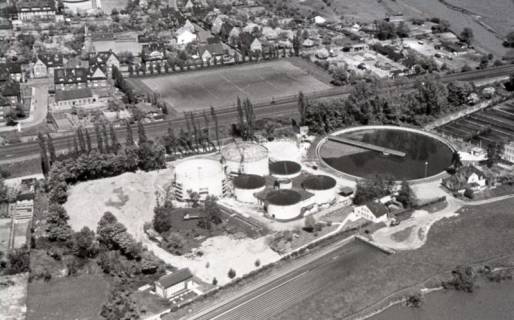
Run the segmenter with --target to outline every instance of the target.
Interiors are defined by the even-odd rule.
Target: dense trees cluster
[[[468,87],[457,84],[451,85],[449,89],[435,78],[426,77],[417,81],[412,91],[404,93],[393,92],[386,94],[379,92],[376,84],[359,83],[354,88],[351,94],[345,99],[339,99],[327,101],[316,101],[308,105],[305,116],[305,125],[309,126],[310,130],[315,133],[324,134],[339,128],[351,125],[384,124],[399,125],[403,124],[414,125],[422,125],[432,120],[439,115],[452,111],[461,104],[468,91]]]
[[[256,119],[253,105],[247,97],[242,103],[238,96],[237,99],[236,106],[239,118],[239,124],[237,128],[238,133],[242,138],[244,140],[250,140],[254,138],[255,134],[255,123]]]
[[[395,185],[394,180],[390,178],[377,175],[374,178],[368,179],[359,180],[356,187],[355,195],[353,201],[355,205],[362,205],[368,202],[381,197],[391,194]]]
[[[401,22],[397,25],[393,23],[385,21],[376,21],[375,25],[376,34],[375,32],[376,37],[380,40],[384,40],[398,38],[403,38],[408,37],[410,31],[407,25],[403,22]]]

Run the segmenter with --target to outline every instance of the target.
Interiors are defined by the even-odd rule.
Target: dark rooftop
[[[188,268],[184,268],[176,271],[170,274],[162,276],[158,281],[157,279],[157,283],[164,288],[168,288],[172,286],[182,282],[190,279],[194,277]]]

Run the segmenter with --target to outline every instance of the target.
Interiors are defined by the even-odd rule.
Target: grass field
[[[326,89],[330,86],[318,80],[306,71],[284,60],[253,64],[176,74],[140,79],[129,79],[131,83],[147,92],[152,91],[156,92],[170,104],[177,112],[184,112],[208,108],[212,106],[217,107],[226,107],[234,104],[238,96],[243,99],[247,97],[254,102],[270,102],[274,98],[298,94],[299,91],[310,92]]]
[[[106,300],[109,290],[109,284],[102,276],[96,275],[80,275],[82,276],[64,278],[50,281],[51,282],[38,281],[34,281],[29,284],[28,294],[27,311],[27,320],[60,320],[81,319],[94,320],[103,318],[99,314],[101,307]]]
[[[379,254],[361,254],[350,257],[347,264],[343,267],[337,281],[333,282],[310,298],[287,310],[273,319],[295,320],[310,319],[342,319],[362,311],[380,307],[387,297],[394,293],[405,295],[410,290],[429,285],[437,285],[443,277],[450,277],[450,271],[459,264],[483,263],[496,257],[514,255],[514,248],[511,243],[514,238],[514,215],[512,211],[514,199],[493,204],[461,209],[458,216],[437,222],[430,230],[427,243],[416,251],[402,251],[390,256]]]

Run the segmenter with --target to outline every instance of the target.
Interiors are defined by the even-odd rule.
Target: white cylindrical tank
[[[293,140],[274,140],[276,141],[267,142],[264,146],[268,149],[269,153],[269,157],[270,161],[289,161],[300,162],[302,153],[301,152],[300,146],[298,142]]]
[[[200,198],[203,199],[208,195],[219,197],[224,196],[227,190],[227,183],[223,168],[220,162],[216,160],[204,158],[196,158],[183,161],[178,164],[175,169],[175,180],[173,184],[176,198],[181,201],[189,199],[189,191],[200,193]]]
[[[292,161],[278,161],[270,164],[269,168],[272,176],[279,179],[292,179],[300,175],[302,167],[300,163]]]
[[[266,204],[266,210],[269,216],[274,219],[280,221],[287,221],[297,219],[301,215],[303,206],[302,197],[300,193],[293,190],[286,189],[284,190],[275,190],[271,192],[267,195]]]
[[[234,193],[236,200],[246,203],[258,203],[258,199],[255,197],[255,193],[265,190],[266,184],[265,180],[263,177],[256,175],[241,175],[233,178]]]
[[[332,202],[335,198],[337,194],[336,187],[337,183],[335,179],[329,176],[323,175],[314,175],[305,179],[302,183],[303,188],[314,195],[313,201],[318,204],[324,204]]]
[[[243,142],[239,143],[232,143],[222,148],[221,152],[227,174],[248,174],[264,176],[269,175],[268,158],[268,151],[264,146],[254,143]]]

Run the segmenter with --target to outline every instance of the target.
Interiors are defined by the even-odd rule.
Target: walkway
[[[333,136],[328,136],[328,140],[340,143],[358,147],[374,151],[380,152],[386,155],[392,155],[400,157],[405,157],[406,153],[401,151],[396,150],[375,145],[360,141],[350,139],[346,138]]]

